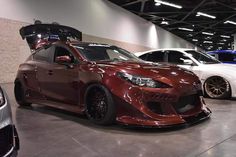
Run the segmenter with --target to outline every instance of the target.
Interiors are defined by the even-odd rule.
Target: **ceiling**
[[[157,25],[190,42],[198,46],[207,51],[221,49],[233,49],[233,38],[232,34],[236,33],[236,0],[163,0],[161,1],[172,3],[183,7],[180,9],[161,4],[162,5],[157,6],[155,0],[109,0],[117,5],[122,7],[135,14]],[[205,16],[196,16],[198,11],[215,17],[215,19],[210,18]],[[213,35],[202,34],[202,32],[213,33]],[[235,22],[235,24],[225,23],[227,21],[231,21]],[[230,36],[230,38],[221,37],[222,35],[226,36]],[[191,30],[181,30],[181,28],[186,28]]]

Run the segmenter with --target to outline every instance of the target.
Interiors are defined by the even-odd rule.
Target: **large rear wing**
[[[35,24],[31,25],[25,26],[20,29],[20,34],[23,40],[25,38],[31,50],[34,50],[38,48],[37,46],[42,40],[44,43],[48,43],[53,42],[58,40],[62,41],[75,40],[82,41],[82,32],[78,31],[78,30],[68,26],[65,26],[57,24]]]

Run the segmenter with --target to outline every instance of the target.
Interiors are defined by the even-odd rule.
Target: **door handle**
[[[53,71],[52,70],[48,70],[48,75],[53,75]]]

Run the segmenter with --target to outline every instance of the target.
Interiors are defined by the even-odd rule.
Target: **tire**
[[[85,94],[85,100],[86,114],[89,120],[96,124],[103,125],[110,125],[114,123],[116,118],[116,107],[112,97],[112,95],[108,89],[101,85],[94,84],[94,85],[89,86]]]
[[[230,83],[225,79],[221,77],[217,76],[214,76],[209,78],[205,81],[204,86],[204,90],[206,95],[211,98],[217,99],[221,99],[230,98],[231,96],[231,92]]]
[[[27,102],[25,100],[25,90],[24,90],[22,85],[21,83],[17,81],[18,82],[15,82],[14,90],[15,98],[17,102],[20,106],[29,106],[32,104]]]

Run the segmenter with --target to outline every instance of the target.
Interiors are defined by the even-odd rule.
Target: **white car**
[[[173,64],[186,69],[190,70],[196,74],[200,79],[203,85],[204,94],[211,98],[215,98],[220,99],[225,98],[236,97],[236,65],[223,64],[219,61],[213,57],[207,54],[202,52],[198,52],[192,49],[174,48],[176,49],[160,49],[143,52],[134,53],[134,54],[144,60],[153,62],[168,63]]]

